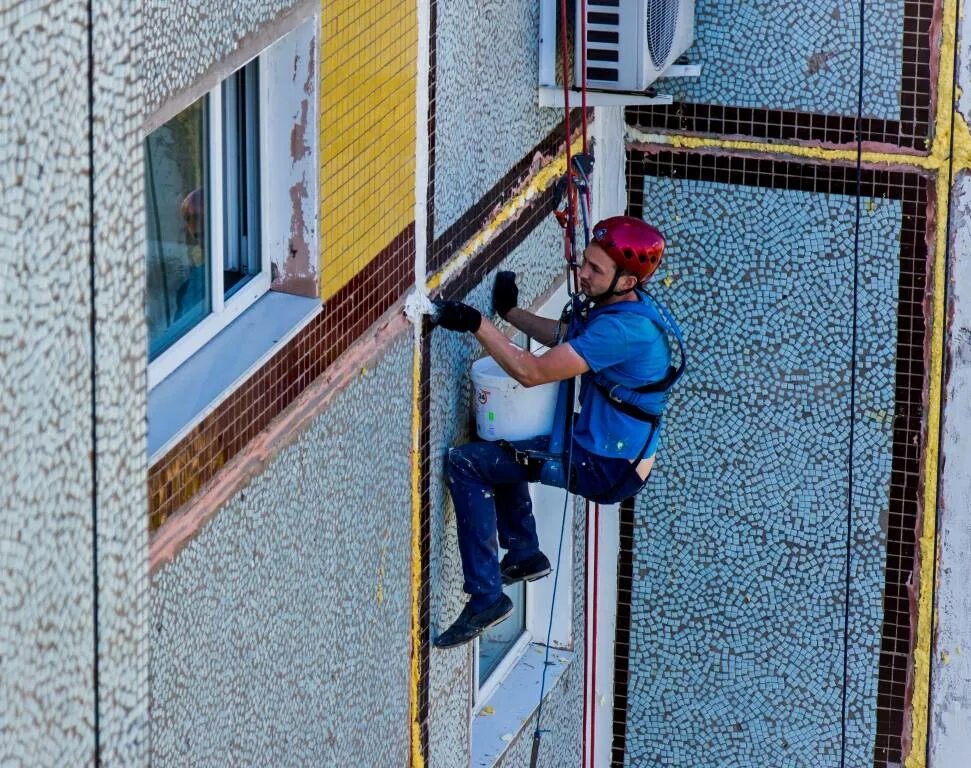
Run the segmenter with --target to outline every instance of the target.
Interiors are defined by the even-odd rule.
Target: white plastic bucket
[[[477,432],[480,438],[487,440],[520,440],[551,434],[559,383],[553,382],[529,388],[524,387],[502,370],[493,358],[487,356],[474,362],[471,368],[471,375]]]

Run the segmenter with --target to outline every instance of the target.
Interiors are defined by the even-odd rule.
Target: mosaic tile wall
[[[687,56],[704,67],[700,78],[661,79],[657,90],[675,96],[673,107],[628,107],[628,120],[635,125],[678,132],[752,136],[761,139],[822,142],[840,144],[854,142],[858,74],[859,4],[842,0],[809,9],[803,4],[758,0],[742,4],[726,0],[699,0],[696,6],[695,41]],[[934,0],[872,0],[866,4],[866,46],[862,132],[866,141],[892,144],[924,151],[929,148],[931,93],[931,62],[937,41],[931,35]]]
[[[408,763],[411,594],[411,531],[407,501],[411,492],[409,462],[412,395],[412,334],[399,335],[375,367],[357,378],[299,438],[280,453],[263,474],[235,496],[177,558],[154,576],[152,600],[153,765],[358,765],[365,754],[369,765],[404,765]]]
[[[0,379],[5,393],[0,430],[0,475],[3,491],[0,515],[3,579],[0,588],[0,657],[4,666],[0,681],[0,763],[87,765],[94,746],[92,664],[93,634],[91,540],[92,513],[90,320],[88,165],[85,149],[88,120],[85,4],[53,3],[38,6],[33,17],[24,20],[15,8],[0,14],[3,50],[22,64],[5,76],[0,112],[0,130],[7,139],[0,144],[3,232],[21,247],[4,247],[0,256]],[[27,253],[34,253],[59,269],[32,269]],[[50,39],[52,28],[63,31],[56,51],[36,41]],[[35,637],[38,643],[22,643],[22,637]]]
[[[562,120],[562,110],[538,108],[536,102],[539,3],[520,0],[513,2],[462,0],[455,2],[435,2],[434,145],[434,238],[438,238],[447,230]]]
[[[688,54],[690,60],[704,64],[700,78],[681,78],[661,81],[658,89],[692,102],[744,107],[774,107],[779,109],[830,114],[855,114],[858,73],[859,12],[856,0],[838,0],[811,8],[799,3],[784,3],[759,0],[739,4],[728,0],[697,0],[695,20],[695,42]],[[871,0],[867,4],[865,94],[865,116],[887,120],[900,119],[897,94],[900,89],[904,0]]]
[[[658,290],[681,320],[692,355],[692,373],[674,400],[666,442],[650,489],[637,499],[635,529],[627,745],[629,765],[649,760],[666,764],[721,765],[740,760],[747,763],[838,765],[840,758],[848,440],[851,419],[849,381],[852,251],[845,223],[853,221],[853,196],[649,177],[644,180],[643,215],[669,233],[671,249]],[[877,688],[894,429],[897,280],[902,214],[899,201],[873,196],[866,199],[861,227],[856,394],[846,745],[846,764],[867,765],[875,742]],[[711,456],[711,442],[725,446],[719,456]],[[714,284],[723,302],[711,304]]]
[[[201,78],[212,71],[217,81],[245,62],[234,58],[243,43],[251,44],[281,14],[310,5],[306,0],[219,0],[200,5],[189,0],[149,0],[138,8],[144,40],[139,59],[139,73],[144,93],[144,106],[147,114],[152,113],[175,95],[197,87]],[[191,94],[190,101],[199,97]]]
[[[149,750],[149,656],[148,641],[150,614],[148,567],[147,489],[145,357],[147,334],[144,312],[144,213],[130,202],[131,191],[142,186],[142,95],[130,47],[137,47],[143,32],[127,1],[113,0],[96,4],[92,35],[95,74],[93,96],[95,174],[93,192],[96,226],[94,234],[95,269],[95,316],[96,414],[98,557],[99,724],[102,765],[147,765]]]
[[[130,189],[140,183],[140,101],[128,45],[137,42],[138,31],[116,2],[100,3],[91,18],[84,3],[44,2],[0,10],[0,39],[6,59],[17,64],[3,68],[0,105],[0,229],[5,235],[0,261],[0,380],[5,394],[0,413],[0,567],[0,764],[33,766],[94,765],[97,749],[104,763],[137,765],[147,759],[146,538],[144,511],[144,326],[141,307],[141,211],[130,203]]]

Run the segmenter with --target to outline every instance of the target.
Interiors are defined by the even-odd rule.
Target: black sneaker
[[[478,636],[487,628],[499,623],[507,618],[513,612],[513,603],[507,595],[501,594],[499,598],[491,605],[477,613],[472,612],[468,603],[455,622],[434,640],[434,645],[438,648],[450,648],[467,642]]]
[[[547,576],[552,570],[550,562],[544,553],[540,552],[524,561],[513,564],[506,564],[505,557],[500,565],[502,581],[503,585],[510,585],[523,580],[530,582]]]

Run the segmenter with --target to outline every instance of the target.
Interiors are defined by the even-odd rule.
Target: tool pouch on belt
[[[543,465],[546,459],[545,454],[539,454],[538,452],[526,451],[517,449],[513,444],[505,440],[498,440],[497,444],[512,455],[517,462],[526,468],[526,480],[531,483],[539,481]]]

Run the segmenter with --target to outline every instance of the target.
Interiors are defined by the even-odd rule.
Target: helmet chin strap
[[[616,266],[614,275],[610,286],[602,293],[595,295],[587,295],[587,299],[591,302],[598,303],[604,299],[611,296],[622,296],[627,294],[636,289],[637,283],[629,289],[618,291],[615,290],[617,284],[624,271],[618,266]]]

